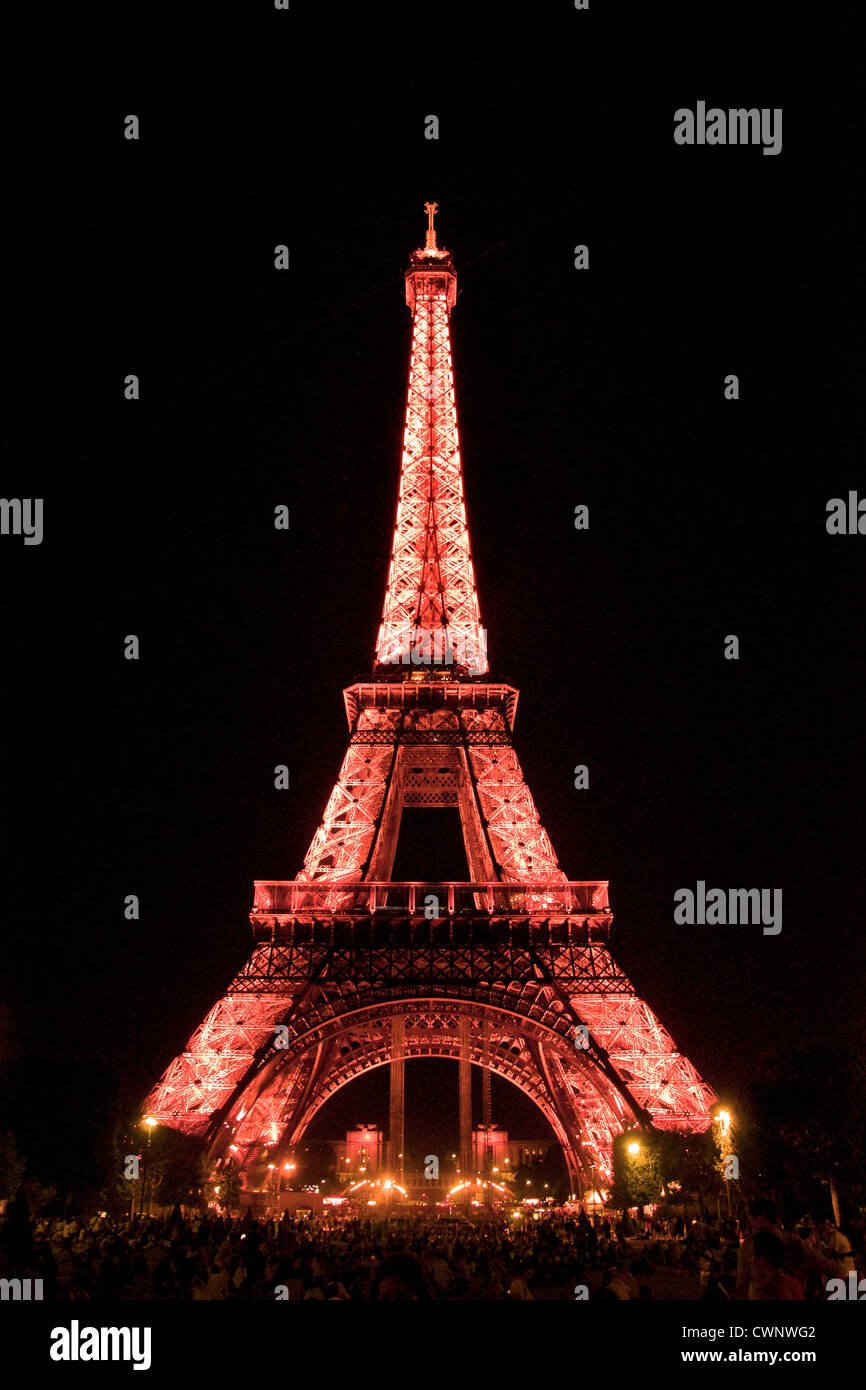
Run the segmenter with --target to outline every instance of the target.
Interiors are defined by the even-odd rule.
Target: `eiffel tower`
[[[508,1079],[536,1103],[560,1142],[574,1190],[584,1195],[612,1180],[612,1141],[625,1130],[650,1127],[696,1131],[708,1128],[716,1098],[615,962],[607,945],[612,924],[607,881],[567,880],[541,823],[512,741],[518,690],[490,679],[465,513],[449,329],[457,279],[450,253],[437,245],[436,204],[429,204],[425,247],[412,253],[405,281],[412,337],[399,495],[392,553],[372,675],[343,691],[350,738],[342,767],[299,875],[292,881],[255,881],[250,958],[148,1096],[145,1111],[162,1124],[202,1137],[214,1163],[235,1156],[248,1186],[260,1186],[270,1166],[297,1145],[314,1115],[340,1088],[378,1065],[390,1066],[389,1171],[399,1182],[404,1148],[405,1059],[450,1057],[458,1062],[460,1172],[472,1172],[471,1066],[483,1068],[483,1109],[489,1126],[491,1073]],[[458,808],[470,880],[441,882],[394,881],[391,877],[403,809],[417,807]]]

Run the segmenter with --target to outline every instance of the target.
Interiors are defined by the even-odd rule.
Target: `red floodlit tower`
[[[350,735],[346,756],[301,871],[293,881],[255,882],[251,957],[146,1099],[147,1112],[163,1124],[202,1136],[217,1161],[231,1149],[251,1185],[258,1186],[275,1151],[297,1144],[316,1112],[339,1088],[375,1066],[390,1065],[389,1165],[396,1178],[402,1157],[405,1058],[442,1056],[459,1062],[461,1172],[472,1169],[471,1065],[509,1079],[537,1103],[559,1138],[575,1186],[585,1192],[610,1179],[614,1136],[633,1126],[706,1130],[715,1097],[616,964],[607,946],[612,921],[606,881],[570,881],[562,871],[524,779],[512,739],[518,691],[490,679],[465,513],[449,331],[457,278],[449,253],[438,246],[429,203],[426,246],[412,254],[405,281],[413,328],[399,496],[392,554],[372,676],[343,691]],[[458,808],[471,878],[465,882],[397,882],[390,878],[404,806]],[[489,1083],[485,1088],[484,1121],[489,1125]]]

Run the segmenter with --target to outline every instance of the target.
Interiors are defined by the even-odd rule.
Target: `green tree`
[[[631,1131],[616,1137],[613,1148],[614,1180],[609,1200],[613,1207],[624,1210],[635,1206],[640,1210],[647,1204],[658,1202],[662,1194],[662,1171],[656,1141],[657,1136],[650,1132]],[[630,1152],[636,1146],[636,1151]]]
[[[240,1207],[240,1195],[241,1187],[239,1166],[232,1156],[221,1166],[208,1165],[207,1157],[203,1156],[201,1160],[200,1174],[203,1200],[207,1203],[216,1202],[224,1211],[237,1212]]]

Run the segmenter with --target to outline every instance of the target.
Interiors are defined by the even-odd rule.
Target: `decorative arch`
[[[210,1158],[221,1158],[231,1146],[243,1169],[250,1171],[265,1163],[272,1150],[297,1145],[319,1109],[341,1088],[372,1069],[391,1064],[396,1058],[394,1020],[401,1020],[399,1055],[406,1060],[429,1058],[460,1060],[462,1039],[468,1037],[468,1061],[516,1085],[541,1110],[561,1145],[570,1175],[590,1187],[593,1166],[609,1178],[609,1155],[614,1135],[641,1122],[639,1117],[588,1053],[573,1046],[568,1038],[551,1026],[541,1007],[525,1012],[477,1000],[422,997],[414,999],[387,1000],[348,1010],[307,1028],[285,1049],[270,1049],[230,1106],[218,1118],[210,1133]]]

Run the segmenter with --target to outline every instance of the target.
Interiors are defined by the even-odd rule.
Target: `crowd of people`
[[[596,1218],[560,1210],[516,1219],[495,1215],[473,1221],[421,1213],[374,1220],[354,1212],[263,1221],[208,1213],[116,1221],[104,1215],[89,1220],[31,1219],[13,1203],[0,1230],[0,1275],[41,1279],[44,1299],[67,1301],[168,1300],[518,1300],[541,1299],[640,1300],[659,1298],[806,1300],[827,1298],[827,1279],[848,1275],[865,1243],[861,1221],[854,1229],[855,1245],[830,1222],[802,1224],[795,1232],[782,1230],[770,1201],[755,1199],[742,1229],[736,1219],[674,1221]]]

